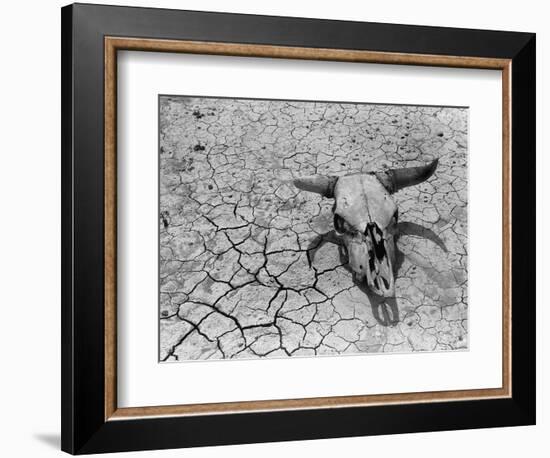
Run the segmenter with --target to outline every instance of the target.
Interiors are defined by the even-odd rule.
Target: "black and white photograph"
[[[231,98],[160,94],[159,99],[159,335],[159,361],[163,362],[199,360],[304,357],[374,353],[447,352],[468,350],[468,107],[378,104],[341,102]]]
[[[209,0],[86,0],[85,4],[56,0],[4,2],[0,32],[3,44],[1,165],[2,227],[0,303],[6,311],[0,321],[2,433],[0,458],[55,458],[80,455],[131,458],[345,458],[349,457],[474,458],[482,451],[499,458],[546,457],[550,427],[548,384],[550,340],[546,334],[550,248],[550,163],[545,128],[550,118],[548,7],[541,1],[506,2],[403,0],[389,2]]]

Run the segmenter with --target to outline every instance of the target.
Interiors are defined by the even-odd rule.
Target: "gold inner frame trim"
[[[104,64],[104,166],[105,264],[104,268],[105,280],[105,352],[104,409],[106,421],[134,419],[148,417],[242,413],[264,411],[334,408],[413,403],[490,399],[511,397],[511,347],[512,343],[511,326],[511,137],[511,60],[490,58],[395,53],[354,50],[311,48],[263,45],[113,37],[104,37]],[[254,57],[388,64],[434,66],[502,70],[502,226],[503,230],[502,301],[502,387],[498,388],[368,395],[362,395],[273,400],[117,408],[117,305],[116,291],[117,253],[117,54],[118,50]]]

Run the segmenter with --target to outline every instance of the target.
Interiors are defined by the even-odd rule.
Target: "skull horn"
[[[293,180],[294,185],[298,188],[305,191],[317,193],[325,197],[330,198],[334,198],[334,188],[339,177],[332,176],[318,175],[314,175],[312,176],[297,178]]]
[[[375,174],[379,180],[390,193],[396,192],[406,187],[416,185],[430,178],[436,169],[438,164],[438,159],[436,159],[428,164],[423,166],[394,169],[381,172],[376,172]]]

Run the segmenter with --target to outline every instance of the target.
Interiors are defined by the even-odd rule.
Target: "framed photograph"
[[[75,454],[535,424],[535,34],[78,4],[62,8],[62,450]]]

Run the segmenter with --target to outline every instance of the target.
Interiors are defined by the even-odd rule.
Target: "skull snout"
[[[365,233],[367,244],[369,248],[368,252],[369,264],[366,274],[368,284],[374,292],[384,297],[390,297],[394,295],[394,275],[393,271],[394,245],[393,237],[388,231],[380,229],[375,223],[368,223]]]
[[[369,223],[364,233],[356,232],[343,234],[344,241],[348,257],[348,264],[358,281],[365,281],[371,290],[375,293],[383,297],[392,297],[394,294],[394,277],[393,268],[394,246],[393,236],[381,229],[374,223]]]

